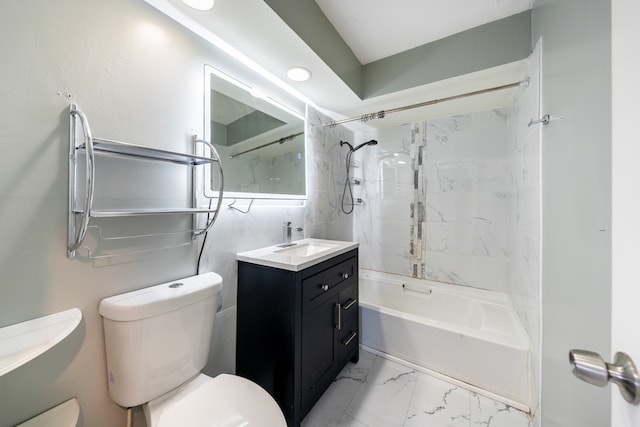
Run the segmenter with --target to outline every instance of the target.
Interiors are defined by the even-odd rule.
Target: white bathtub
[[[523,410],[527,410],[529,406],[529,352],[528,339],[506,295],[501,293],[383,273],[362,269],[360,273],[361,345],[394,357],[423,369],[441,374],[491,395],[495,395]]]

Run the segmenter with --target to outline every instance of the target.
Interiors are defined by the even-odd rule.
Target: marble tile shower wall
[[[415,145],[422,144],[426,153],[422,169],[418,169],[416,175],[422,175],[426,196],[424,203],[426,227],[426,236],[414,245],[422,245],[426,250],[426,264],[423,269],[425,278],[444,282],[500,291],[506,291],[509,215],[512,188],[507,171],[507,149],[509,137],[508,123],[509,109],[498,109],[460,115],[424,122],[413,132]]]
[[[360,247],[360,267],[397,274],[408,275],[412,272],[412,259],[410,251],[411,234],[410,229],[412,222],[409,216],[409,211],[414,195],[411,165],[410,161],[411,155],[410,125],[404,125],[358,134],[356,144],[372,139],[379,140],[378,146],[362,148],[354,156],[356,164],[353,170],[353,177],[360,180],[362,184],[353,187],[354,197],[363,199],[362,205],[356,205],[354,211],[354,227]]]
[[[347,150],[338,144],[342,140],[353,143],[354,133],[343,126],[326,127],[322,125],[333,120],[309,106],[307,115],[308,161],[308,195],[307,206],[305,210],[305,236],[310,237],[349,241],[354,239],[352,217],[343,213],[340,207],[343,187],[346,177],[345,157]]]
[[[356,211],[356,225],[363,267],[399,274],[488,289],[506,291],[510,199],[512,190],[507,171],[508,121],[508,108],[465,114],[358,134],[358,142],[373,138],[380,142],[376,149],[362,152],[363,178],[362,194],[364,206]]]
[[[355,228],[360,246],[363,267],[393,273],[505,292],[515,296],[523,322],[533,336],[538,336],[537,300],[539,296],[539,132],[537,128],[527,126],[528,119],[538,116],[538,85],[536,74],[532,74],[532,83],[519,97],[518,107],[476,112],[357,134],[357,143],[373,138],[380,142],[375,148],[358,151],[361,169],[355,168],[355,177],[362,179],[363,185],[354,187],[355,196],[363,199],[364,205],[355,211]]]

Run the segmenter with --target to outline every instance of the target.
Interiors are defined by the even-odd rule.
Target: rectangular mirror
[[[235,198],[264,198],[301,199],[306,197],[306,184],[305,121],[304,117],[270,97],[260,93],[253,88],[213,67],[205,66],[205,138],[213,144],[221,157],[224,174],[224,197]],[[218,173],[210,173],[211,179],[216,179]],[[211,188],[218,188],[217,183],[213,182]]]

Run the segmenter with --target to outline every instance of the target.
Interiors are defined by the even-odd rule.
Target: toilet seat
[[[149,427],[173,427],[177,426],[194,427],[210,427],[255,426],[286,427],[286,421],[279,407],[275,401],[266,391],[256,384],[246,379],[237,376],[222,374],[214,378],[199,373],[194,379],[182,386],[144,405],[144,409]]]

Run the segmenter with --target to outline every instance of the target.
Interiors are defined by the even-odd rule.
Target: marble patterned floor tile
[[[346,414],[369,426],[402,427],[416,383],[418,372],[414,370],[380,357],[378,357],[375,361],[369,372],[367,380],[360,388],[347,410]]]
[[[347,414],[344,414],[344,415],[340,421],[335,427],[373,427],[358,420]]]
[[[361,350],[358,364],[348,363],[335,380],[301,423],[301,427],[529,427],[534,426],[528,415],[509,406],[426,374],[418,372],[402,365],[379,356]]]
[[[480,426],[485,427],[531,427],[533,424],[528,415],[516,409],[504,404],[474,393],[470,393],[471,397],[470,404],[470,418],[472,427]]]
[[[441,427],[469,427],[470,417],[470,392],[433,377],[420,373],[411,401],[404,426],[409,427],[422,427],[426,426]]]
[[[346,369],[353,366],[363,369],[370,370],[373,366],[376,360],[380,357],[372,353],[360,349],[359,354],[359,361],[355,364],[349,362],[345,368]]]
[[[344,418],[345,412],[361,386],[366,382],[370,370],[376,360],[377,356],[368,352],[360,351],[360,356],[357,364],[351,363],[347,364],[302,422],[300,427],[323,427],[364,426],[356,420],[352,421]]]
[[[353,365],[345,367],[301,423],[301,427],[320,427],[350,425],[348,424],[341,424],[341,420],[344,416],[345,412],[360,388],[367,380],[368,370]]]

